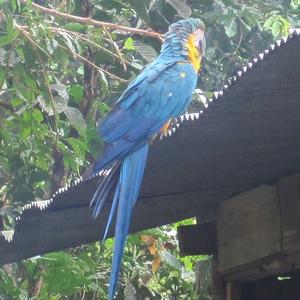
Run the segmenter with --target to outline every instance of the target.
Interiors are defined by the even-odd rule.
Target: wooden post
[[[241,283],[237,281],[231,281],[226,283],[226,300],[242,300],[241,297]]]
[[[217,257],[215,256],[213,256],[212,261],[212,284],[213,288],[212,293],[212,299],[215,300],[227,300],[226,297],[226,287],[224,279],[219,270],[218,265]]]

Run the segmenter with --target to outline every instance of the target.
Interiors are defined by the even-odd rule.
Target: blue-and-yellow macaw
[[[147,158],[150,143],[157,135],[166,131],[172,119],[185,111],[191,100],[192,94],[196,86],[198,70],[200,70],[201,60],[205,48],[204,25],[200,19],[189,18],[170,25],[159,55],[156,60],[143,71],[128,87],[102,122],[100,126],[101,134],[105,143],[104,150],[101,157],[96,162],[93,169],[94,174],[110,166],[111,171],[100,184],[91,202],[94,206],[94,217],[99,214],[109,194],[115,189],[112,205],[105,233],[106,234],[117,207],[117,215],[115,229],[115,239],[109,290],[109,299],[112,300],[115,294],[125,242],[129,227],[132,209],[138,197]],[[117,182],[113,178],[112,174],[119,172],[119,178]]]

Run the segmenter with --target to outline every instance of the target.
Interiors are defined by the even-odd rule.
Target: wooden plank
[[[212,223],[208,223],[193,225],[179,226],[177,229],[177,233],[179,245],[180,254],[181,256],[194,255],[212,255],[216,253],[217,249],[217,241],[216,226],[215,222],[210,222]]]
[[[223,273],[229,273],[233,268],[241,267],[259,260],[276,255],[281,253],[281,239],[280,216],[277,194],[277,190],[275,186],[268,186],[264,185],[230,199],[222,203],[218,209],[217,214],[218,257],[220,268]]]

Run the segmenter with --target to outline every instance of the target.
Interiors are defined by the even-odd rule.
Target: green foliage
[[[145,65],[153,60],[159,51],[160,42],[147,36],[112,31],[45,13],[33,8],[30,0],[25,6],[20,0],[0,1],[0,214],[0,220],[6,230],[13,228],[15,218],[19,213],[21,206],[31,201],[48,199],[57,188],[73,181],[101,153],[102,143],[97,131],[96,122],[102,118],[125,88],[129,80],[138,74]],[[298,0],[286,1],[260,1],[206,0],[202,1],[164,0],[108,0],[86,1],[75,0],[63,1],[35,1],[61,12],[132,27],[149,28],[162,33],[166,31],[169,24],[181,17],[201,17],[206,25],[207,48],[197,91],[194,96],[190,110],[199,110],[215,90],[221,89],[226,81],[247,59],[263,49],[275,38],[287,35],[290,28],[300,26],[300,5]],[[105,299],[114,242],[110,239],[103,246],[98,243],[62,252],[48,254],[0,269],[0,299]],[[125,252],[124,262],[118,299],[137,299],[129,296],[136,293],[140,299],[198,299],[193,284],[195,275],[193,269],[195,262],[206,257],[179,257],[174,225],[130,236]]]

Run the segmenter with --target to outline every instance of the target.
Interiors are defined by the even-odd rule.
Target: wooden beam
[[[217,243],[216,224],[213,222],[209,223],[184,226],[179,226],[177,229],[178,239],[179,243],[180,255],[184,256],[191,255],[211,255],[216,253],[217,249]]]

